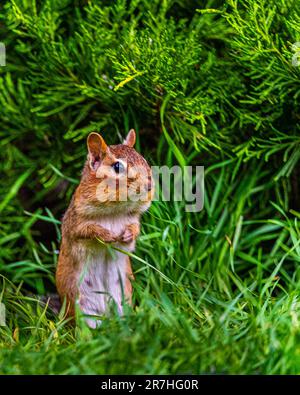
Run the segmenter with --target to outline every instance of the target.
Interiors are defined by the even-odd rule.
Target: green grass
[[[0,189],[0,299],[7,308],[7,326],[0,327],[0,374],[157,373],[300,374],[300,326],[299,277],[300,247],[299,164],[300,152],[299,123],[299,67],[291,66],[292,44],[300,40],[299,23],[300,4],[291,0],[248,1],[118,1],[113,5],[107,1],[56,1],[13,0],[5,2],[0,11],[0,41],[7,43],[7,66],[0,69],[0,150],[2,178]],[[60,219],[78,182],[86,153],[85,138],[91,130],[100,130],[111,144],[117,142],[133,126],[138,132],[137,147],[153,165],[205,165],[205,207],[200,213],[186,213],[183,202],[154,202],[142,221],[142,234],[137,244],[133,265],[135,275],[133,308],[126,307],[125,317],[111,316],[99,329],[92,331],[79,322],[76,328],[38,303],[37,296],[55,291],[54,275],[60,241]]]
[[[226,194],[221,194],[221,188],[215,187],[207,191],[204,211],[199,214],[185,214],[182,207],[156,201],[143,219],[143,230],[136,253],[138,258],[133,260],[136,279],[134,290],[135,308],[127,311],[125,317],[121,319],[116,316],[105,321],[100,329],[92,331],[82,326],[75,329],[67,325],[62,319],[45,312],[32,297],[22,295],[22,289],[5,280],[3,298],[8,310],[8,326],[1,328],[1,364],[3,373],[182,373],[299,373],[300,362],[299,335],[299,269],[296,265],[300,258],[299,226],[296,219],[288,219],[282,210],[270,203],[263,218],[248,215],[253,209],[247,199],[254,201],[259,198],[252,187],[241,187],[238,182],[236,187],[229,187]],[[15,273],[14,282],[37,277],[37,273],[42,271],[53,280],[53,273],[50,268],[24,262],[18,265],[11,265],[11,273]],[[226,185],[230,173],[225,171],[228,166],[224,166],[217,178],[207,169],[207,184],[215,182]],[[230,204],[225,205],[229,195],[239,206],[232,214]],[[269,219],[268,212],[277,211],[276,219]],[[49,216],[50,226],[55,226],[55,221]],[[252,178],[257,182],[257,175],[253,173]]]

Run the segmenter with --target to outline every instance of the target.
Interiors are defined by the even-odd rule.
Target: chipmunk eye
[[[120,162],[115,162],[112,166],[114,170],[117,174],[122,173],[126,170],[125,169],[124,165]]]

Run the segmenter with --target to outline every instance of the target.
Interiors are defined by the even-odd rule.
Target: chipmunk
[[[94,132],[89,135],[87,139],[88,157],[84,166],[80,183],[63,218],[62,225],[62,239],[56,274],[56,285],[61,301],[66,299],[68,316],[75,317],[75,304],[87,316],[86,321],[91,328],[97,327],[101,322],[99,316],[109,314],[111,302],[116,304],[119,314],[123,313],[123,300],[131,304],[133,276],[130,259],[127,255],[119,251],[112,251],[106,245],[111,245],[132,253],[135,247],[135,243],[140,231],[140,215],[149,208],[153,195],[154,184],[151,169],[146,160],[133,148],[136,138],[135,132],[132,128],[122,144],[108,146],[101,135]],[[92,316],[98,316],[97,320]]]

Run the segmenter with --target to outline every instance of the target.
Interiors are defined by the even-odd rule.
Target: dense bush
[[[7,65],[0,68],[0,120],[2,181],[1,185],[0,270],[5,279],[2,296],[8,310],[8,326],[0,329],[3,338],[0,360],[7,360],[3,372],[81,372],[98,373],[135,372],[166,373],[174,372],[299,373],[299,264],[300,259],[299,228],[299,173],[300,145],[299,122],[300,99],[299,66],[291,63],[296,54],[293,44],[300,41],[300,3],[292,0],[201,1],[183,0],[80,1],[62,0],[6,0],[1,7],[0,41],[6,43]],[[198,164],[205,166],[205,209],[199,214],[186,213],[180,203],[155,202],[143,219],[143,234],[139,242],[134,263],[137,278],[135,289],[136,307],[124,321],[116,317],[99,328],[100,333],[86,334],[84,329],[76,333],[58,318],[45,315],[28,293],[43,294],[54,291],[54,272],[60,238],[59,226],[61,217],[78,182],[86,151],[85,138],[90,131],[99,130],[110,143],[117,143],[132,126],[138,131],[138,148],[153,165]],[[40,359],[45,357],[45,349],[52,362],[41,367]],[[86,345],[84,336],[91,336],[91,346]],[[19,365],[20,354],[27,362]],[[127,363],[129,354],[134,356],[132,363]],[[77,363],[73,358],[76,341]],[[117,359],[113,352],[122,349]],[[101,353],[96,359],[93,349]]]

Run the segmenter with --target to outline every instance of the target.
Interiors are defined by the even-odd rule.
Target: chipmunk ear
[[[130,146],[128,147],[133,147],[135,143],[136,139],[136,133],[134,129],[131,129],[128,134],[126,138],[123,143],[125,145]]]
[[[90,133],[87,139],[87,145],[89,154],[88,155],[89,164],[92,170],[97,170],[100,164],[103,157],[109,150],[109,149],[107,145],[104,140],[98,133],[94,132]]]

